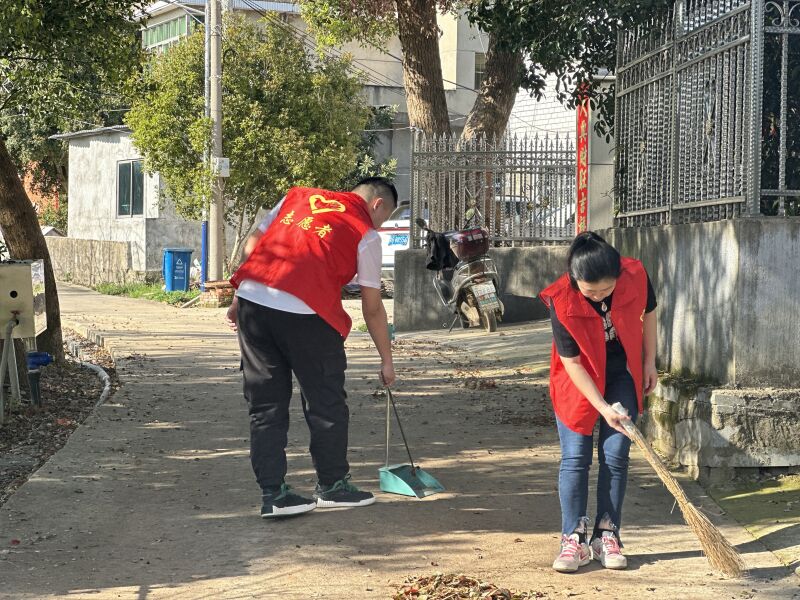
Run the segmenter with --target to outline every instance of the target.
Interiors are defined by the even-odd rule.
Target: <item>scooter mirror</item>
[[[421,228],[427,228],[427,224],[426,223],[423,219],[418,217],[415,221],[416,225]]]

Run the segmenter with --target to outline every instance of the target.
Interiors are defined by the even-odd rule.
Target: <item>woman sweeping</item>
[[[574,572],[591,561],[592,556],[608,569],[625,569],[628,563],[621,551],[620,531],[629,460],[630,440],[625,433],[622,421],[636,418],[641,413],[643,397],[658,383],[655,362],[656,337],[655,296],[647,273],[638,259],[624,258],[598,234],[586,232],[577,236],[569,249],[567,273],[540,294],[550,311],[554,341],[551,359],[550,391],[556,417],[562,455],[559,474],[559,493],[562,517],[561,550],[552,567],[558,572]],[[599,416],[597,502],[594,526],[590,534],[587,514],[589,474],[593,451],[593,431]],[[621,416],[610,407],[618,401],[628,410],[629,417]]]

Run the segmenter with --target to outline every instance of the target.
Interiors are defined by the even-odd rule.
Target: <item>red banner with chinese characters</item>
[[[588,222],[588,180],[589,166],[588,162],[589,150],[589,99],[585,98],[577,105],[577,166],[576,170],[577,182],[576,188],[577,192],[576,227],[576,235],[587,230]]]

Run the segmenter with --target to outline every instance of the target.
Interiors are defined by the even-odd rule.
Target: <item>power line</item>
[[[309,49],[315,51],[318,49],[317,45],[308,40],[308,35],[292,24],[282,21],[273,14],[263,11],[255,5],[249,0],[243,0],[241,1],[265,19],[281,28],[297,38]],[[360,74],[364,75],[374,83],[379,85],[388,87],[390,92],[401,96],[406,97],[403,84],[369,67],[354,59],[351,59],[350,63],[360,66],[363,70]],[[330,58],[335,58],[341,61],[344,57],[343,54],[331,48],[321,48],[322,52]],[[387,82],[400,89],[395,90],[390,86],[386,86]],[[376,75],[385,81],[376,79]],[[370,73],[374,74],[370,77]]]
[[[309,36],[290,23],[285,23],[259,10],[251,4],[250,0],[243,0],[243,2],[252,8],[257,12],[274,23],[284,26],[288,26],[305,39]],[[512,112],[509,117],[515,119],[534,129],[548,133],[559,133],[558,131],[546,129],[538,126],[516,115]],[[368,67],[359,61],[353,59],[352,62],[370,70],[374,73],[378,73],[382,77],[388,81],[394,83],[401,88],[405,88],[402,84]],[[459,88],[478,94],[479,90],[442,77],[443,82],[449,83]],[[369,44],[375,49],[402,64],[402,58],[395,55],[374,44]],[[467,118],[467,115],[453,111],[448,111],[462,118]],[[331,53],[338,58],[342,58],[342,54],[330,49]],[[485,50],[481,37],[481,47]],[[451,122],[459,119],[450,119]],[[406,93],[401,94],[406,97]],[[382,62],[391,62],[389,61],[379,61]],[[317,49],[315,45],[313,49]]]
[[[443,77],[442,78],[443,82],[452,84],[459,88],[478,94],[480,92],[473,88],[459,83],[454,81],[449,80]],[[374,44],[371,44],[374,48],[379,50],[385,54],[398,61],[402,62],[402,58],[398,57],[395,55],[387,51],[380,48]]]
[[[343,53],[331,48],[319,48],[313,41],[309,40],[309,35],[290,23],[283,21],[273,13],[264,11],[249,0],[241,0],[245,5],[271,23],[279,27],[288,33],[299,39],[306,48],[313,51],[321,50],[326,56],[340,60],[346,59]],[[349,57],[349,62],[361,68],[356,70],[349,68],[352,74],[365,76],[369,82],[376,84],[386,89],[389,93],[393,93],[406,99],[407,95],[403,83],[393,79],[387,75],[372,68],[358,60]],[[456,111],[449,110],[447,111],[456,117],[448,119],[451,123],[468,117]],[[402,59],[375,46],[375,48],[402,65]],[[388,131],[414,129],[414,127],[402,127],[386,130],[364,130],[370,132]],[[186,10],[179,0],[163,0],[166,2]],[[200,22],[202,22],[187,10],[188,14]],[[375,61],[380,62],[391,63],[391,61]],[[449,80],[444,80],[451,84]],[[464,86],[459,86],[468,89]]]

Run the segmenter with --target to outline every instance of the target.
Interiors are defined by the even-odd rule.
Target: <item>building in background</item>
[[[399,40],[395,36],[386,44],[386,51],[363,47],[354,42],[328,51],[334,54],[346,53],[352,56],[354,69],[366,78],[364,93],[372,106],[395,106],[397,111],[390,131],[380,133],[376,149],[379,160],[392,156],[397,159],[396,185],[402,199],[408,199],[410,187],[409,166],[411,146],[411,134],[403,85],[402,52]],[[487,37],[469,24],[464,15],[439,15],[438,21],[441,32],[439,44],[444,84],[453,132],[459,134],[473,104],[485,70]],[[161,0],[150,5],[145,12],[147,16],[142,21],[142,45],[147,50],[162,52],[202,25],[206,0],[186,0],[182,2]],[[269,2],[253,0],[228,0],[223,7],[257,20],[266,18],[286,28],[287,34],[306,36],[307,27],[300,14],[299,5],[288,2]],[[309,51],[314,51],[314,41],[307,36]]]
[[[520,89],[516,98],[507,129],[510,134],[520,137],[526,136],[531,137],[536,136],[562,134],[574,138],[576,134],[576,110],[567,108],[556,98],[556,77],[552,75],[547,77],[544,97],[539,101],[526,90]]]
[[[159,175],[148,176],[144,174],[142,158],[130,139],[130,130],[124,126],[113,126],[53,136],[69,143],[68,218],[68,230],[70,238],[108,242],[123,242],[128,244],[129,270],[143,275],[160,273],[163,247],[188,247],[200,251],[200,224],[178,217],[169,202],[159,204]]]
[[[160,176],[144,176],[141,155],[132,143],[129,130],[122,125],[62,134],[54,138],[69,142],[68,223],[69,236],[77,241],[93,241],[86,260],[77,263],[66,256],[55,260],[74,280],[95,283],[98,277],[89,271],[104,261],[114,266],[103,271],[116,278],[152,277],[160,273],[163,247],[192,247],[198,257],[200,249],[200,223],[182,220],[168,202],[159,202]],[[395,37],[387,45],[386,52],[351,44],[330,51],[352,54],[354,69],[367,79],[363,92],[372,106],[395,106],[397,111],[390,130],[380,133],[375,149],[378,159],[397,158],[397,187],[402,200],[409,199],[411,135],[403,86],[400,41]],[[443,15],[438,19],[441,30],[440,51],[448,105],[454,133],[459,133],[473,104],[485,69],[486,37],[471,27],[464,16]],[[205,4],[203,0],[170,1],[152,3],[143,14],[141,38],[143,46],[147,51],[164,52],[203,25]],[[306,36],[306,28],[296,4],[250,0],[228,0],[227,8],[257,20],[265,18],[285,27],[288,35]],[[51,248],[53,254],[62,246],[70,253],[83,252],[83,246],[62,244]],[[114,259],[98,255],[96,261],[89,260],[89,254],[113,254]],[[314,41],[307,37],[309,52],[314,51]],[[226,234],[229,243],[235,236]]]

